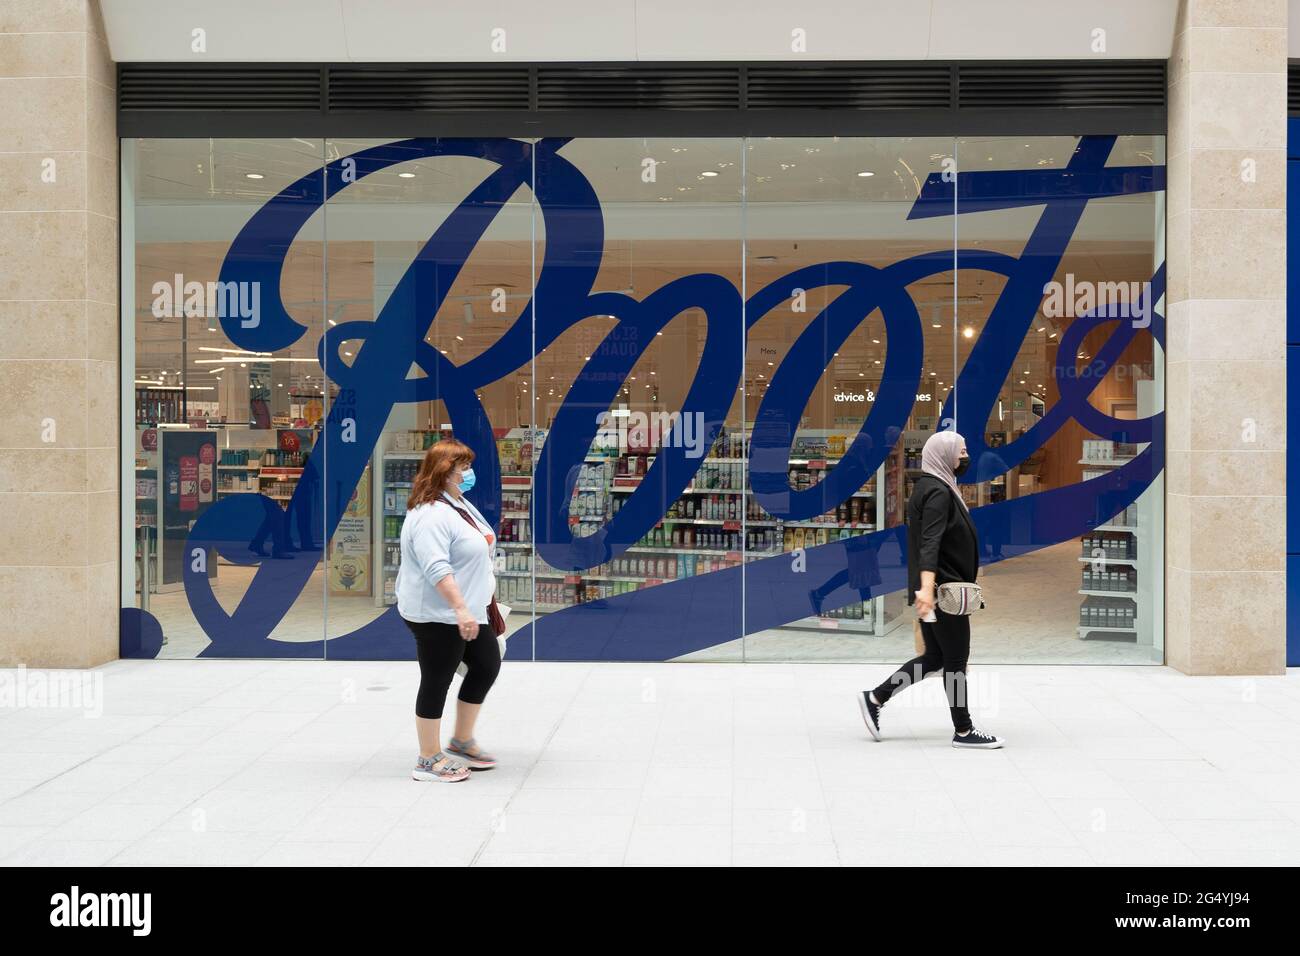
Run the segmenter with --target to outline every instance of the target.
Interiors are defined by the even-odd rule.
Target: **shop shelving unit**
[[[1083,567],[1079,594],[1083,596],[1077,635],[1082,639],[1100,637],[1112,640],[1137,639],[1139,624],[1139,564],[1140,542],[1136,504],[1131,506],[1081,539],[1081,552],[1078,560]],[[1079,464],[1084,467],[1084,479],[1092,478],[1133,461],[1133,448],[1102,440],[1085,440]]]
[[[501,470],[502,511],[498,530],[496,572],[499,598],[516,610],[544,613],[787,552],[799,547],[812,547],[886,527],[888,504],[878,491],[892,467],[894,488],[902,488],[903,454],[897,451],[836,513],[805,521],[780,521],[763,512],[746,486],[749,434],[728,428],[701,464],[695,478],[651,531],[614,560],[576,573],[550,567],[533,555],[532,466],[545,439],[545,430],[520,428],[505,430],[497,440]],[[578,537],[609,521],[642,480],[653,459],[653,451],[593,446],[576,478],[570,515]],[[391,434],[381,460],[382,487],[375,510],[380,587],[376,591],[376,603],[392,604],[400,553],[398,544],[413,472],[423,456],[423,442],[436,440],[436,433],[412,432],[398,440]],[[843,448],[826,444],[832,430],[800,430],[788,463],[792,488],[808,487],[841,459]],[[784,626],[788,629],[822,631],[828,628],[867,635],[884,633],[884,597],[874,597]],[[918,432],[911,439],[918,449],[926,434]],[[894,494],[899,515],[906,496]]]

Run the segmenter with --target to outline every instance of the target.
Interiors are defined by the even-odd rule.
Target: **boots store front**
[[[475,451],[473,502],[496,526],[496,593],[510,608],[508,658],[541,660],[894,661],[911,656],[913,611],[907,606],[904,510],[927,435],[955,427],[972,460],[960,481],[979,535],[985,601],[972,658],[989,662],[1163,663],[1165,62],[1054,63],[215,66],[120,64],[123,410],[122,656],[407,659],[415,652],[393,599],[405,502],[424,449],[451,435]]]

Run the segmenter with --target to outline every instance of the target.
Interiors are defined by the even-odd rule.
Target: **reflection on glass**
[[[239,655],[249,650],[216,625],[242,602],[265,617],[270,638],[288,656],[319,655],[323,613],[321,462],[311,456],[323,409],[325,384],[314,350],[322,325],[322,224],[319,217],[307,223],[292,243],[275,254],[283,263],[279,293],[308,333],[287,348],[264,351],[242,349],[227,336],[232,323],[257,323],[262,305],[261,287],[221,284],[223,262],[238,232],[263,204],[281,192],[293,200],[311,191],[299,181],[319,172],[324,151],[320,140],[136,140],[123,155],[134,157],[124,198],[134,220],[135,484],[135,603],[161,624],[163,657],[193,657],[201,653]],[[216,505],[236,497],[234,518],[222,521],[220,551],[191,554],[191,534]],[[262,604],[249,587],[262,564],[272,565],[296,596],[279,610]],[[190,572],[203,576],[217,603],[197,615],[185,581]]]

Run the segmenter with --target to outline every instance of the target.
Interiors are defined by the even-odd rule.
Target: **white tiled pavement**
[[[414,783],[412,709],[418,671],[413,663],[141,661],[104,666],[102,717],[67,709],[0,707],[0,862],[7,864],[509,865],[514,864],[1294,864],[1300,861],[1300,672],[1273,678],[1189,678],[1162,667],[981,666],[971,671],[977,721],[1010,739],[1003,752],[955,752],[940,683],[931,679],[888,705],[885,743],[867,739],[852,695],[890,672],[883,664],[507,664],[484,710],[479,739],[500,757],[501,767],[456,785]]]

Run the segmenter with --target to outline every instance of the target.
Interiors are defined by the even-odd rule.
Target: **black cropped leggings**
[[[499,673],[501,662],[498,640],[489,625],[480,625],[478,636],[469,642],[462,638],[457,625],[435,622],[414,622],[403,619],[415,637],[421,677],[416,704],[416,717],[427,719],[441,719],[449,686],[457,667],[463,660],[468,668],[458,695],[459,700],[473,704],[482,704]]]
[[[883,704],[897,691],[920,681],[928,675],[941,670],[954,729],[959,732],[965,732],[973,728],[967,705],[966,671],[970,648],[970,617],[962,615],[950,615],[935,607],[936,622],[921,622],[925,653],[903,665],[873,692],[877,701]]]

